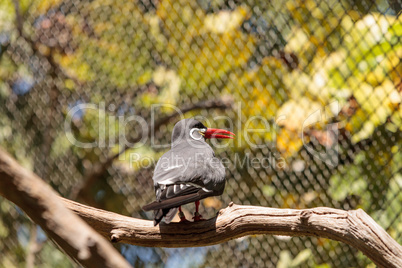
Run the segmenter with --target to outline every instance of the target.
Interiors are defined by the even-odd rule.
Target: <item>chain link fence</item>
[[[402,243],[402,138],[401,79],[402,35],[401,2],[392,0],[362,1],[309,0],[275,1],[185,1],[141,0],[128,2],[113,0],[33,0],[2,0],[0,4],[0,145],[26,167],[34,171],[64,197],[129,216],[150,219],[154,215],[142,211],[140,207],[154,200],[152,176],[155,161],[169,149],[170,135],[175,122],[184,117],[197,117],[209,127],[227,128],[236,133],[235,141],[212,144],[227,168],[227,184],[223,196],[204,199],[201,212],[207,219],[230,203],[297,209],[323,206],[348,210],[362,208],[398,242]],[[323,238],[268,236],[250,236],[209,247],[171,249],[116,245],[125,257],[136,267],[374,267],[368,258],[350,246]],[[40,228],[36,226],[17,207],[0,197],[0,267],[77,267],[57,249]],[[190,205],[184,208],[189,218],[194,208]]]

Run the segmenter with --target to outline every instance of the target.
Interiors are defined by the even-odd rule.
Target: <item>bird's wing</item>
[[[182,196],[198,192],[202,187],[197,185],[182,183],[178,183],[176,184],[168,185],[164,186],[156,191],[156,200],[160,202],[161,201],[167,200],[173,198],[173,197]]]
[[[159,161],[154,171],[153,179],[155,185],[158,184],[166,185],[171,184],[182,181],[182,178],[184,175],[185,166],[181,164],[173,165],[159,165],[160,161]]]
[[[190,182],[204,187],[203,180],[209,174],[213,175],[215,167],[210,166],[210,160],[215,159],[213,151],[209,146],[204,149],[199,149],[195,150],[191,148],[181,148],[173,149],[164,154],[159,160],[155,168],[153,178],[155,185],[166,185],[186,182]],[[223,171],[224,173],[224,167],[222,166]]]
[[[206,160],[213,155],[212,149],[197,155],[192,150],[182,150],[178,153],[173,150],[169,151],[160,158],[155,169],[153,178],[155,187],[156,197],[156,201],[143,207],[144,211],[178,207],[185,204],[197,201],[209,196],[217,195],[218,192],[223,189],[224,183],[216,189],[215,184],[211,176],[214,177],[217,170],[210,166]],[[218,176],[224,176],[224,167],[222,166],[223,173]]]
[[[198,189],[198,191],[193,193],[188,194],[179,196],[175,196],[171,198],[163,200],[157,201],[155,201],[147,205],[142,208],[144,211],[156,210],[160,209],[173,208],[178,207],[182,205],[200,200],[209,196],[211,196],[215,194],[212,192],[207,192],[202,189]]]
[[[171,208],[175,208],[182,205],[200,200],[206,197],[211,196],[215,194],[215,192],[207,189],[203,186],[188,182],[176,182],[175,184],[165,185],[155,185],[156,193],[156,201],[153,202],[143,207],[144,211],[164,209]]]

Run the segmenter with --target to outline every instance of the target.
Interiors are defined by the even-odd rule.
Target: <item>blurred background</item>
[[[166,150],[174,123],[181,118],[176,109],[182,111],[185,117],[197,116],[209,127],[228,128],[237,134],[236,140],[215,147],[216,154],[227,161],[227,185],[223,196],[204,200],[202,214],[208,219],[232,201],[238,204],[298,209],[322,206],[343,209],[363,209],[398,242],[402,244],[402,118],[401,99],[402,19],[398,18],[402,3],[396,0],[345,0],[243,1],[208,0],[188,1],[141,0],[135,1],[101,0],[0,0],[0,146],[13,155],[22,165],[38,174],[62,196],[97,207],[137,218],[152,219],[152,213],[144,213],[140,207],[154,200],[152,174],[155,162]],[[278,236],[250,236],[214,246],[176,249],[148,248],[121,244],[115,245],[130,262],[137,267],[350,267],[375,267],[368,258],[348,245],[321,238],[294,238]],[[76,267],[17,206],[0,197],[0,267]],[[97,142],[85,149],[69,141],[65,128],[75,140],[86,144]],[[248,164],[248,159],[268,159],[263,166]],[[79,109],[72,114],[71,109],[91,104],[95,109]],[[195,207],[188,205],[185,209],[191,214]]]

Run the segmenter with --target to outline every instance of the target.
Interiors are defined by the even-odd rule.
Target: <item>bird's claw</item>
[[[189,222],[185,217],[184,213],[183,212],[179,212],[179,215],[178,215],[180,219],[180,222]]]
[[[189,221],[184,217],[183,217],[181,218],[180,219],[180,223],[184,223],[182,222],[187,223],[191,221]]]
[[[197,212],[196,213],[195,211],[194,216],[193,218],[194,222],[200,221],[204,221],[205,219],[202,218],[202,215]]]

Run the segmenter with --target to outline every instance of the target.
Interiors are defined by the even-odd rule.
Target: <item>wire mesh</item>
[[[337,1],[333,0],[253,1],[186,1],[142,0],[126,2],[117,0],[13,1],[0,1],[0,144],[22,164],[35,172],[63,196],[101,208],[135,217],[151,219],[153,214],[142,212],[141,207],[154,199],[152,173],[156,160],[168,150],[172,128],[181,117],[197,117],[209,127],[229,128],[236,133],[236,140],[229,143],[213,143],[214,150],[227,167],[227,184],[223,196],[205,199],[200,213],[207,219],[230,202],[284,208],[307,208],[324,206],[348,210],[362,208],[396,240],[402,244],[402,172],[401,133],[402,127],[401,46],[402,20],[397,16],[401,9],[400,1]],[[210,247],[172,249],[117,245],[124,256],[136,267],[222,267],[364,267],[372,265],[367,258],[350,246],[323,238],[294,238],[278,236],[249,236]],[[1,267],[75,267],[19,209],[0,196]],[[189,204],[184,210],[189,217],[193,209]]]

